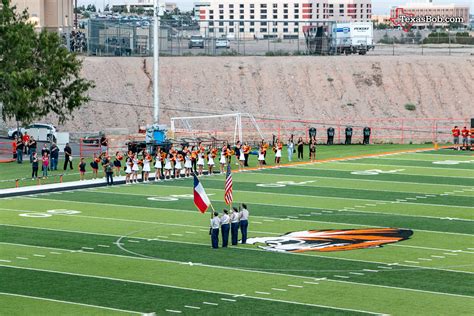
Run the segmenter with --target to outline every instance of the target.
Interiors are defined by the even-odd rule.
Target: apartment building
[[[213,0],[207,5],[197,8],[195,3],[195,10],[199,10],[200,29],[203,35],[214,37],[224,36],[238,38],[275,38],[288,39],[304,37],[303,31],[306,26],[327,23],[331,21],[348,21],[363,22],[371,20],[372,11],[371,0]]]
[[[469,6],[452,4],[435,4],[428,0],[427,2],[421,3],[409,3],[391,8],[390,16],[395,18],[397,15],[397,9],[399,13],[401,8],[404,13],[402,14],[412,14],[417,17],[434,17],[439,16],[448,18],[452,18],[452,22],[460,22],[455,19],[460,18],[462,24],[469,25],[469,18],[470,8]],[[417,22],[414,26],[416,27],[432,25],[435,26],[445,26],[451,21],[441,21],[433,22],[434,23],[426,22]]]
[[[37,28],[43,28],[55,31],[65,31],[74,26],[74,16],[73,12],[74,4],[74,0],[11,0],[11,3],[17,7],[17,10],[22,11],[27,8],[30,16],[30,21],[35,24]]]

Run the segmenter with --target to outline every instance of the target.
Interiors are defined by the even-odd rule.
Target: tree
[[[108,12],[111,11],[110,8],[109,4],[107,4],[104,9],[104,12]]]
[[[58,34],[44,30],[36,32],[33,25],[28,22],[28,14],[26,10],[21,13],[16,13],[16,7],[11,7],[8,0],[0,0],[3,5],[0,10],[0,103],[3,103],[2,117],[26,124],[52,113],[57,115],[60,123],[64,122],[71,113],[89,100],[85,93],[94,86],[93,82],[80,78],[80,71],[82,67],[82,62],[65,48]]]

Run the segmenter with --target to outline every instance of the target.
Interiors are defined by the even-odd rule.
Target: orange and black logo
[[[281,252],[300,252],[313,251],[326,252],[373,248],[381,247],[386,244],[399,242],[408,239],[413,235],[413,231],[408,229],[388,228],[368,228],[366,229],[328,230],[312,230],[293,232],[277,237],[259,237],[247,239],[247,243],[252,244],[260,244],[259,247],[266,250]]]

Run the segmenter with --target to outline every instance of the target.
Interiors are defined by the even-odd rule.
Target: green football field
[[[412,230],[413,234],[409,239],[375,248],[332,252],[310,251],[295,253],[263,250],[264,244],[242,245],[226,248],[210,249],[209,213],[200,214],[192,203],[193,183],[191,179],[46,193],[1,199],[0,211],[0,315],[85,315],[154,313],[158,314],[249,315],[387,314],[396,315],[471,315],[474,310],[474,157],[471,153],[440,150],[396,154],[299,165],[233,174],[235,204],[247,203],[250,211],[249,237],[278,237],[290,232],[337,229],[403,228]],[[216,210],[225,207],[223,200],[224,175],[200,178]]]

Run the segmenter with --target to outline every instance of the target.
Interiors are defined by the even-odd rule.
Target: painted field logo
[[[247,239],[247,243],[252,244],[266,244],[258,247],[269,251],[284,252],[299,252],[314,251],[325,252],[340,251],[380,247],[386,244],[399,242],[408,239],[413,235],[413,231],[408,229],[388,228],[370,228],[366,229],[330,230],[313,230],[293,232],[288,233],[279,237],[260,237]]]

